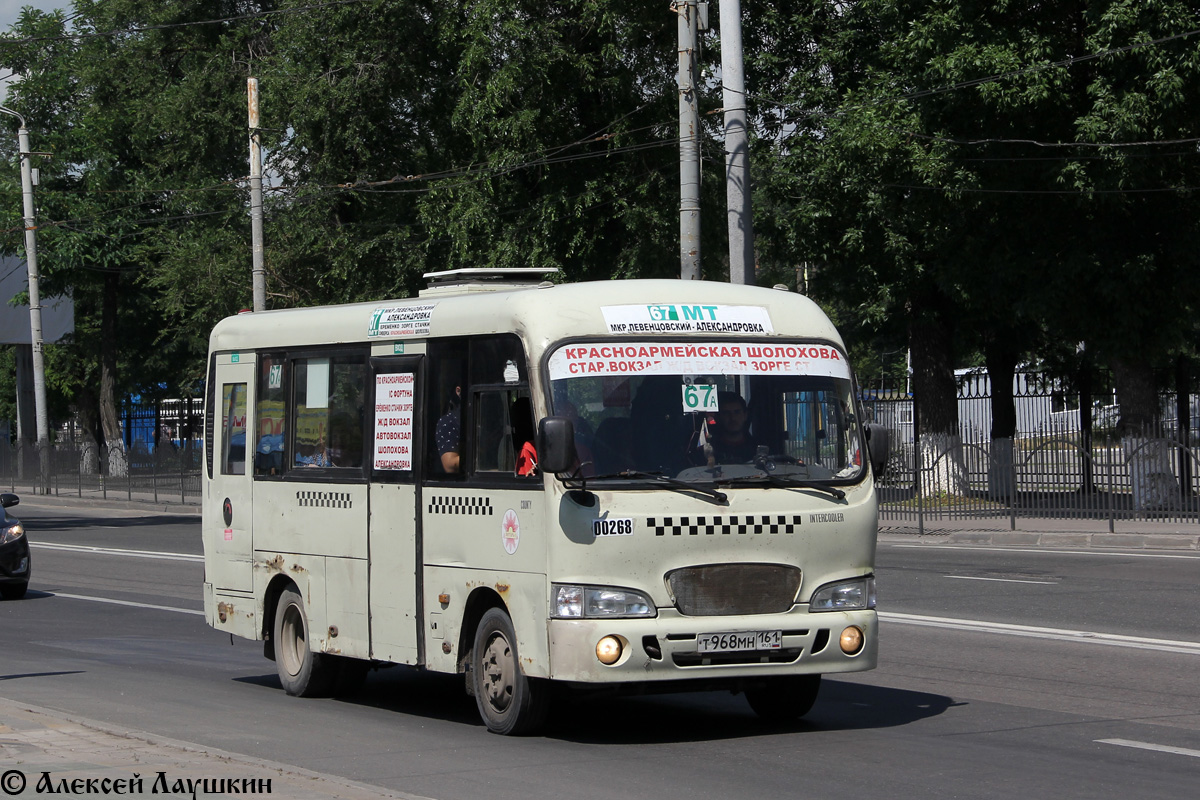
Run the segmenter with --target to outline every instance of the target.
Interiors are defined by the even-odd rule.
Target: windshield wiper
[[[731,485],[746,482],[765,482],[773,486],[784,488],[794,488],[811,489],[828,493],[836,499],[841,500],[845,499],[846,493],[839,488],[817,481],[794,478],[782,475],[777,475],[765,473],[730,480]]]
[[[677,491],[695,492],[712,498],[719,503],[727,503],[727,495],[723,492],[666,476],[659,472],[648,472],[636,470],[626,470],[618,472],[595,476],[590,476],[586,478],[574,477],[570,480],[583,480],[586,487],[586,481],[591,481],[622,478],[629,480],[650,480]]]

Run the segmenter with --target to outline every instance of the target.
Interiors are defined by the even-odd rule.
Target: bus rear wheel
[[[295,587],[290,587],[282,592],[277,602],[273,633],[275,657],[279,678],[287,694],[294,696],[309,697],[327,696],[331,692],[337,672],[337,665],[328,655],[312,652],[309,646],[309,625],[302,597]]]
[[[794,720],[802,717],[810,711],[814,704],[820,688],[821,676],[817,674],[783,677],[770,679],[765,684],[745,689],[745,696],[752,710],[761,718],[768,721],[781,722]]]
[[[490,731],[506,735],[532,734],[544,723],[548,709],[548,687],[544,681],[527,677],[520,668],[515,634],[510,618],[502,609],[493,608],[485,612],[476,630],[472,654],[472,679],[476,703],[483,721]]]

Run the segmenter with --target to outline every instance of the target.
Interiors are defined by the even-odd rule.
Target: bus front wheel
[[[312,652],[308,645],[309,626],[302,596],[293,586],[282,592],[277,602],[273,633],[277,669],[280,680],[287,694],[294,696],[309,697],[327,696],[330,692],[337,672],[336,665],[328,655]]]
[[[761,718],[768,721],[780,722],[793,720],[802,717],[810,711],[814,704],[820,688],[821,675],[810,675],[790,676],[770,679],[765,684],[745,689],[745,696],[752,710]]]
[[[520,668],[515,634],[510,618],[502,609],[493,608],[485,612],[476,630],[472,654],[472,678],[475,698],[481,717],[489,730],[498,734],[513,735],[532,733],[544,723],[548,707],[548,687],[543,680],[527,678]]]

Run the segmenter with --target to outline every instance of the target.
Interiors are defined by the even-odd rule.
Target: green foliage
[[[7,101],[30,121],[35,149],[55,153],[41,164],[39,244],[46,292],[72,290],[77,307],[77,334],[49,357],[57,402],[94,405],[104,359],[119,356],[117,392],[150,395],[191,393],[201,379],[207,334],[217,319],[251,305],[245,78],[258,77],[267,172],[265,258],[271,307],[410,296],[428,271],[481,266],[558,267],[565,280],[678,275],[676,25],[666,6],[634,0],[377,0],[332,4],[286,0],[76,0],[70,14],[26,10],[0,46],[0,64],[23,75]],[[1067,365],[1079,341],[1100,361],[1194,350],[1199,284],[1193,280],[1200,224],[1192,187],[1200,187],[1195,143],[1130,145],[1192,139],[1200,82],[1200,37],[1168,38],[1200,27],[1200,13],[1181,0],[1051,0],[1044,2],[743,0],[760,283],[799,286],[829,310],[869,375],[895,373],[911,330],[924,333],[913,365],[925,376],[986,353],[996,364],[1032,354]],[[704,121],[704,275],[723,280],[725,229],[718,113]],[[3,252],[21,253],[17,175],[0,173]],[[718,85],[703,95],[704,111],[717,111]],[[12,161],[16,137],[4,136],[0,151]]]
[[[759,250],[773,261],[809,262],[814,292],[842,309],[850,338],[904,340],[906,327],[928,317],[951,333],[954,360],[961,364],[973,351],[999,347],[1010,350],[1009,358],[1084,341],[1101,361],[1139,356],[1144,364],[1165,363],[1194,337],[1200,286],[1194,280],[1200,214],[1190,187],[1200,186],[1193,120],[1200,80],[1200,37],[1193,36],[1070,62],[1071,58],[1149,42],[1200,28],[1198,12],[1187,3],[1060,0],[1032,5],[996,0],[981,3],[872,0],[848,4],[746,0],[748,67],[762,135],[755,147],[756,178],[771,218],[755,223],[770,238]]]

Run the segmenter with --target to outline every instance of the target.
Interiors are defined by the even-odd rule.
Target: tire
[[[791,721],[802,717],[810,711],[814,704],[820,688],[821,675],[811,675],[791,676],[769,680],[763,685],[745,689],[745,696],[752,710],[763,720],[775,722]]]
[[[485,612],[476,630],[471,658],[471,671],[475,697],[480,716],[489,730],[502,735],[519,735],[533,733],[544,723],[548,710],[548,684],[542,680],[529,678],[520,670],[515,634],[510,618],[503,609],[493,608]]]
[[[18,583],[8,583],[0,584],[0,597],[4,600],[18,600],[24,597],[28,588],[28,581]]]
[[[312,652],[309,646],[309,624],[302,599],[295,587],[290,587],[281,593],[277,603],[273,632],[273,641],[278,675],[285,691],[291,696],[312,697],[328,696],[331,692],[337,673],[337,664],[329,655]]]

